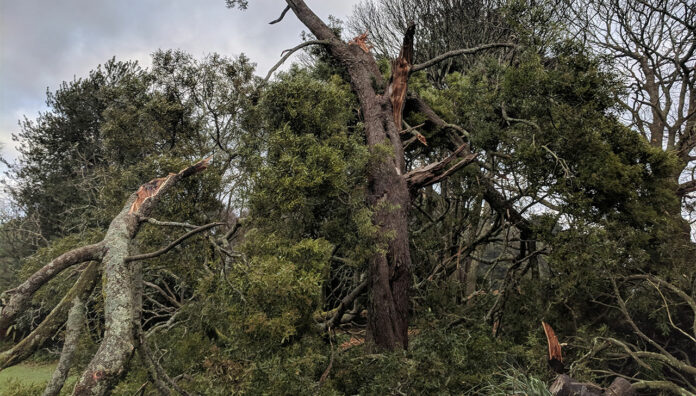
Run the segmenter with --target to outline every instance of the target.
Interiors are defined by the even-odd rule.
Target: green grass
[[[58,363],[54,362],[52,363],[25,363],[10,367],[0,371],[0,395],[4,395],[18,383],[24,386],[38,385],[42,385],[51,379],[52,374]]]

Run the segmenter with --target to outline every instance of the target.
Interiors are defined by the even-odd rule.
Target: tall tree
[[[327,46],[330,53],[348,72],[351,85],[358,98],[365,127],[366,142],[372,153],[378,156],[368,169],[368,188],[367,201],[373,211],[373,222],[380,230],[382,249],[370,258],[369,275],[369,299],[367,334],[368,341],[379,348],[390,349],[408,346],[408,328],[409,292],[411,273],[411,262],[408,231],[408,217],[412,192],[443,179],[458,169],[472,161],[475,156],[470,154],[449,167],[458,154],[468,147],[465,143],[454,153],[442,161],[406,172],[403,144],[401,140],[402,114],[407,92],[409,74],[413,71],[422,69],[461,53],[472,53],[485,48],[511,46],[507,44],[496,44],[450,53],[418,65],[413,65],[413,40],[415,25],[409,26],[405,33],[399,56],[392,63],[391,78],[386,83],[366,40],[368,35],[362,35],[347,43],[343,42],[330,27],[317,17],[302,0],[287,0],[288,7],[323,45]]]
[[[676,192],[687,205],[682,208],[691,211],[696,184],[693,173],[696,156],[696,43],[696,4],[686,0],[641,0],[635,1],[613,0],[587,0],[572,3],[569,9],[573,11],[569,23],[574,29],[574,35],[583,39],[599,52],[612,58],[612,63],[624,78],[626,91],[619,99],[624,121],[642,135],[653,146],[675,154],[682,164],[673,176]],[[687,226],[685,230],[687,239],[689,234]]]

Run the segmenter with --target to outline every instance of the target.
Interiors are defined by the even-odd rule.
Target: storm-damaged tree
[[[0,312],[0,328],[6,329],[27,306],[36,291],[67,268],[83,263],[88,263],[74,285],[40,325],[14,346],[0,354],[0,369],[16,364],[29,356],[60,329],[68,317],[68,333],[58,369],[46,392],[53,395],[59,391],[65,379],[77,337],[74,333],[81,328],[73,323],[79,320],[81,306],[96,285],[99,273],[103,273],[103,287],[105,330],[103,338],[96,353],[76,384],[73,395],[102,395],[108,393],[125,372],[127,365],[135,349],[139,349],[144,362],[152,368],[154,381],[158,387],[164,381],[171,382],[166,375],[159,374],[158,365],[151,357],[140,327],[140,313],[142,309],[142,266],[139,261],[157,257],[169,251],[190,237],[225,223],[212,223],[192,229],[165,247],[152,253],[134,254],[136,244],[135,239],[143,223],[163,224],[149,217],[163,195],[183,179],[202,171],[208,167],[209,159],[205,159],[176,173],[150,181],[131,194],[120,212],[112,221],[102,241],[66,252],[39,269],[18,286],[2,293],[3,306]]]
[[[366,143],[376,159],[367,170],[368,175],[367,200],[373,212],[373,223],[379,228],[380,248],[370,260],[368,285],[369,295],[367,332],[366,337],[369,344],[381,349],[407,348],[408,344],[408,322],[409,300],[408,296],[411,278],[411,262],[407,224],[411,198],[418,189],[439,182],[473,161],[475,157],[463,140],[453,153],[442,160],[407,172],[402,139],[402,113],[407,95],[408,80],[410,73],[427,68],[455,56],[473,53],[487,49],[514,46],[509,43],[493,43],[471,48],[451,51],[419,64],[413,64],[413,40],[416,26],[411,24],[405,32],[399,55],[391,64],[391,78],[385,81],[367,42],[366,33],[346,43],[301,0],[288,0],[287,5],[280,18],[272,23],[278,23],[290,9],[316,38],[292,49],[289,53],[308,45],[317,44],[326,46],[331,56],[347,71],[352,89],[357,95],[364,124]],[[234,6],[236,2],[227,1],[228,6]]]

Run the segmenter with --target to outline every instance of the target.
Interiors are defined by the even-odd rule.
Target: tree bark
[[[387,88],[374,58],[363,46],[343,43],[301,0],[286,0],[289,6],[301,22],[320,40],[328,42],[329,51],[348,71],[352,88],[356,92],[364,119],[367,144],[373,153],[392,152],[376,161],[368,171],[368,195],[367,200],[373,211],[373,222],[378,228],[379,248],[370,260],[368,321],[366,339],[369,345],[381,349],[408,348],[408,291],[410,283],[410,269],[411,263],[407,225],[407,219],[410,202],[410,195],[404,175],[405,169],[404,154],[399,132],[400,126],[395,123],[397,116],[392,100],[400,106],[399,99],[405,91],[410,64],[407,51],[402,51],[402,56],[393,64],[399,68]]]
[[[0,296],[3,303],[2,309],[0,312],[0,340],[6,336],[7,329],[12,323],[17,315],[25,309],[33,294],[37,290],[65,269],[73,265],[92,260],[96,261],[101,260],[104,254],[104,244],[101,242],[96,244],[86,246],[69,251],[56,258],[33,274],[24,282],[20,285],[4,292]]]
[[[147,218],[163,195],[167,191],[181,179],[203,170],[208,166],[208,160],[204,160],[175,174],[153,180],[141,186],[139,190],[131,195],[121,211],[112,221],[103,241],[107,250],[103,259],[104,269],[104,294],[105,334],[100,346],[75,386],[73,394],[81,396],[107,394],[125,372],[126,365],[131,358],[135,349],[134,324],[140,308],[138,302],[137,287],[142,278],[142,265],[128,265],[129,253],[140,224],[139,218]]]
[[[77,348],[77,344],[79,340],[79,335],[84,324],[85,314],[85,307],[83,302],[79,297],[75,297],[72,302],[72,306],[69,312],[66,325],[65,338],[58,365],[44,391],[43,396],[57,396],[60,392],[65,382],[72,364],[74,353]]]
[[[7,351],[0,353],[0,370],[16,364],[27,358],[39,348],[43,345],[44,342],[55,334],[65,322],[72,303],[76,297],[83,301],[85,301],[95,286],[97,279],[99,264],[98,262],[91,262],[82,273],[75,284],[67,293],[59,303],[41,323],[41,324],[22,340]]]

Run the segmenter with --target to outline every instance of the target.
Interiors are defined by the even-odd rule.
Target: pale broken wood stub
[[[366,31],[366,32],[362,34],[357,36],[348,42],[349,45],[356,45],[362,49],[365,53],[369,53],[373,46],[367,42],[368,38],[369,31]]]
[[[172,176],[177,175],[174,173],[170,173],[168,176],[160,178],[156,178],[140,186],[136,193],[137,195],[136,199],[130,207],[129,214],[136,213],[145,201],[151,197],[157,194],[164,185],[169,181]]]
[[[557,373],[562,374],[564,370],[564,365],[562,355],[561,345],[559,343],[554,331],[549,324],[542,321],[542,326],[544,330],[547,340],[548,348],[548,358],[549,364]]]
[[[138,213],[145,202],[150,199],[156,196],[167,186],[172,182],[178,181],[178,179],[183,178],[207,169],[212,159],[212,156],[198,162],[191,166],[184,169],[178,173],[170,173],[164,177],[154,179],[140,186],[136,193],[137,196],[130,208],[128,214]]]

